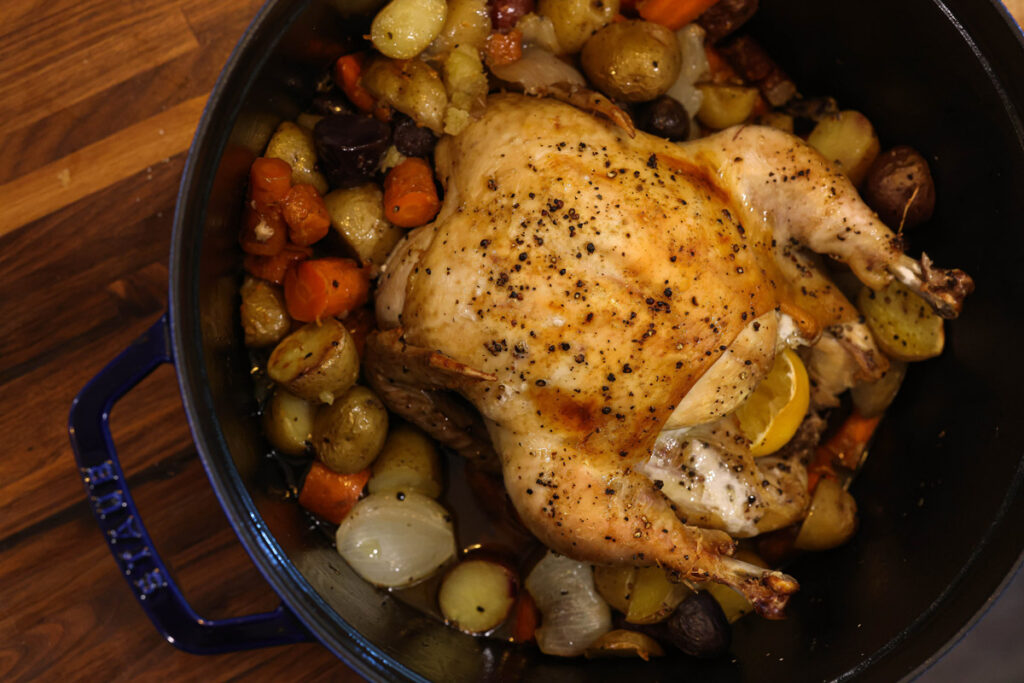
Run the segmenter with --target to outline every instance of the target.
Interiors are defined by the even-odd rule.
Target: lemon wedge
[[[801,424],[809,406],[809,378],[805,367],[798,355],[790,349],[785,349],[777,355],[769,372],[758,385],[752,395],[734,411],[742,431],[751,442],[751,453],[755,456],[767,455],[778,450],[792,438]]]

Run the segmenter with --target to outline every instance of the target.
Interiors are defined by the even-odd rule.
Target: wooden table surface
[[[158,318],[166,308],[167,262],[175,196],[188,146],[209,90],[234,45],[261,4],[260,0],[1,0],[0,5],[0,311],[0,434],[13,447],[0,457],[0,680],[149,680],[228,679],[359,680],[321,645],[313,643],[216,656],[193,656],[168,645],[151,626],[116,567],[88,509],[66,434],[67,413],[74,395],[106,363]],[[156,544],[196,610],[206,618],[225,618],[273,608],[279,603],[250,562],[223,515],[194,450],[171,366],[163,366],[115,407],[110,421],[133,493]],[[1009,0],[1018,17],[1024,15],[1024,0]]]

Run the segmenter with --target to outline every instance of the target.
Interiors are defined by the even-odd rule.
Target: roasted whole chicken
[[[365,366],[369,381],[388,406],[455,450],[501,470],[509,496],[525,525],[547,546],[574,559],[601,564],[661,565],[688,579],[720,581],[744,593],[763,616],[778,617],[798,583],[789,576],[732,559],[733,539],[790,525],[807,513],[806,475],[797,444],[755,462],[729,414],[753,391],[780,349],[827,340],[862,379],[880,376],[887,364],[852,306],[822,270],[821,257],[839,260],[874,290],[896,278],[922,295],[943,317],[955,317],[972,282],[962,271],[935,269],[925,255],[918,262],[903,253],[899,239],[863,204],[851,183],[801,140],[772,128],[740,126],[685,144],[672,143],[554,100],[505,94],[490,97],[485,114],[458,136],[444,138],[436,149],[436,170],[447,195],[435,222],[412,231],[391,255],[380,281],[376,304],[379,329],[368,341]],[[810,418],[800,432],[821,432]]]

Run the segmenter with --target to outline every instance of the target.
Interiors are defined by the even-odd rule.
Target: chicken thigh
[[[662,433],[717,421],[751,394],[781,345],[815,340],[824,330],[855,322],[856,311],[805,256],[791,262],[798,245],[847,263],[864,283],[878,289],[894,277],[911,285],[943,315],[955,316],[971,282],[961,271],[940,271],[904,256],[897,239],[861,201],[848,181],[799,139],[769,128],[740,127],[682,145],[623,129],[562,102],[510,94],[491,96],[485,114],[458,136],[442,139],[435,153],[437,173],[447,193],[436,222],[413,231],[394,251],[381,278],[376,302],[380,331],[369,339],[365,366],[369,380],[390,407],[454,448],[485,462],[496,455],[509,496],[526,526],[548,547],[578,560],[606,564],[661,565],[688,579],[721,581],[743,592],[763,616],[778,617],[797,583],[783,573],[757,568],[730,558],[734,541],[724,530],[694,527],[644,470]]]

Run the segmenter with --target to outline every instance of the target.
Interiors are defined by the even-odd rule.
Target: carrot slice
[[[278,285],[283,284],[287,270],[293,263],[310,258],[313,253],[311,248],[297,246],[293,244],[286,244],[284,248],[277,254],[270,256],[263,256],[248,254],[243,258],[243,267],[247,272],[255,277],[263,279]]]
[[[813,491],[822,477],[835,477],[835,464],[853,470],[858,467],[868,443],[881,419],[881,416],[867,418],[854,411],[843,423],[835,434],[825,443],[818,447],[813,461],[808,467],[808,489]]]
[[[335,81],[353,104],[363,112],[372,112],[375,108],[376,102],[372,95],[361,85],[360,80],[366,59],[365,53],[353,53],[339,58],[335,64]]]
[[[428,162],[421,158],[410,157],[392,168],[385,177],[384,186],[384,198],[385,218],[392,223],[401,227],[415,227],[425,224],[435,217],[440,208],[440,202],[434,182],[433,170]]]
[[[501,65],[508,64],[518,61],[522,56],[522,32],[516,28],[507,33],[493,32],[487,37],[485,45],[485,60],[488,65]]]
[[[258,205],[259,208],[250,207],[246,209],[243,221],[243,225],[239,238],[240,247],[248,254],[263,256],[273,256],[281,252],[287,243],[287,227],[277,207],[270,205]]]
[[[527,590],[521,590],[517,597],[513,610],[515,616],[512,637],[513,641],[519,643],[529,642],[534,639],[536,629],[539,623],[538,610],[532,597]]]
[[[314,187],[308,184],[300,184],[292,187],[283,201],[282,208],[282,215],[289,228],[289,238],[292,243],[302,246],[308,246],[318,241],[327,235],[330,227],[330,217],[323,199]]]
[[[640,16],[645,20],[660,24],[674,31],[679,29],[699,17],[702,13],[715,4],[718,0],[640,0],[637,4],[637,10]]]
[[[314,461],[301,489],[298,500],[300,505],[311,512],[334,524],[339,524],[357,502],[371,475],[369,468],[353,474],[342,474],[334,472],[318,461]]]
[[[368,273],[353,260],[344,258],[322,258],[302,261],[286,272],[284,284],[286,306],[291,317],[302,322],[318,322],[326,317],[342,315],[366,303],[369,291]]]
[[[255,160],[250,169],[250,183],[249,188],[250,198],[259,206],[278,204],[284,200],[291,188],[291,168],[289,164],[281,159],[261,157]]]

